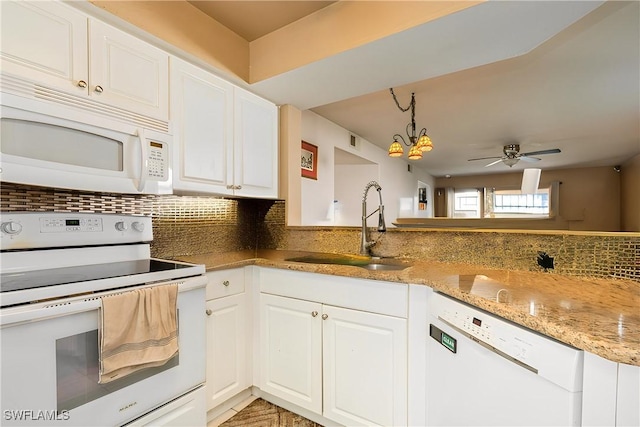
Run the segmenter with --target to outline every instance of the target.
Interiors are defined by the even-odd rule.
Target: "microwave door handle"
[[[148,174],[148,160],[147,147],[146,140],[144,136],[144,130],[141,128],[139,128],[136,133],[139,139],[140,144],[141,160],[141,165],[140,176],[138,182],[138,191],[141,192],[143,191],[146,183],[146,179]]]

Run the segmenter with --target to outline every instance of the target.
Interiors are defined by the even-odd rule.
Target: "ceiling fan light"
[[[425,152],[431,151],[433,148],[433,144],[429,136],[425,134],[424,133],[419,139],[416,146],[420,151]]]
[[[520,158],[506,158],[502,160],[504,164],[505,164],[510,167],[511,167],[517,163],[518,163],[519,159]]]
[[[408,156],[409,159],[412,160],[418,160],[422,158],[422,151],[416,146],[418,145],[413,145],[410,150]]]
[[[401,144],[396,140],[394,140],[394,141],[390,146],[388,150],[388,155],[391,157],[398,157],[402,156],[403,152],[403,148]]]

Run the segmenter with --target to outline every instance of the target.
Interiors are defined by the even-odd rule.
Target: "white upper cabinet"
[[[89,24],[90,41],[89,94],[97,100],[148,116],[164,120],[169,120],[169,69],[167,53],[121,31],[91,18]]]
[[[0,3],[1,19],[1,45],[2,71],[73,93],[86,93],[88,89],[77,86],[80,80],[88,81],[87,72],[88,56],[87,19],[86,15],[59,2],[24,2],[4,1]]]
[[[236,87],[234,91],[234,113],[235,118],[234,147],[234,186],[237,194],[252,197],[277,198],[278,156],[278,111],[275,105],[249,92]]]
[[[227,188],[233,181],[233,85],[197,67],[175,58],[171,58],[171,118],[174,128],[174,172],[173,180],[174,190],[179,190],[203,193],[233,194],[233,189]]]
[[[174,127],[174,190],[187,192],[204,193],[250,197],[277,198],[278,121],[277,106],[184,61],[171,57],[171,117]]]
[[[84,103],[87,98],[107,106],[101,112],[107,112],[109,107],[115,107],[150,118],[168,121],[168,54],[139,39],[94,19],[71,7],[57,1],[35,2],[2,1],[0,6],[2,13],[1,29],[2,41],[2,71],[5,76],[3,86],[20,94],[73,105],[80,108],[99,109],[103,107]]]

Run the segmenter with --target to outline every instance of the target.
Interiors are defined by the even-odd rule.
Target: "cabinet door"
[[[104,23],[91,19],[89,26],[91,52],[89,66],[90,73],[89,94],[97,101],[115,106],[147,116],[167,121],[169,102],[168,54],[147,43]]]
[[[260,294],[260,338],[261,378],[259,386],[262,390],[299,406],[320,414],[322,410],[322,385],[321,332],[322,324],[320,315],[321,305],[317,303],[265,294]]]
[[[87,95],[87,88],[78,86],[79,81],[88,82],[87,16],[61,2],[3,1],[0,3],[1,19],[1,70],[5,73],[41,83],[47,86],[75,94]]]
[[[207,410],[210,410],[250,386],[249,377],[247,373],[247,334],[246,315],[247,305],[244,293],[209,301],[206,306],[207,310],[207,361],[206,370]]]
[[[194,191],[205,193],[233,194],[233,190],[226,187],[232,183],[233,141],[233,86],[228,83],[197,67],[172,57],[171,62],[171,119],[174,125],[174,174],[173,185],[175,190]]]
[[[396,426],[407,425],[407,330],[406,319],[324,305],[323,309],[326,319],[323,323],[324,399],[324,416],[345,425],[365,425]]]
[[[616,398],[616,426],[640,426],[640,410],[639,406],[640,398],[640,366],[629,365],[620,363],[618,367],[617,400]]]
[[[278,111],[275,105],[240,88],[235,88],[235,96],[234,109],[235,113],[234,154],[234,183],[236,187],[236,194],[251,197],[277,198],[278,186]]]

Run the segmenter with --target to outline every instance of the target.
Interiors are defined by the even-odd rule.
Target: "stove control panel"
[[[86,246],[113,244],[150,242],[153,238],[151,222],[151,217],[110,214],[84,213],[29,212],[2,212],[0,219],[0,245],[2,250]]]
[[[40,218],[40,229],[42,233],[48,233],[55,232],[53,233],[68,232],[99,232],[103,231],[103,224],[101,218],[75,218],[72,217],[68,218]]]

